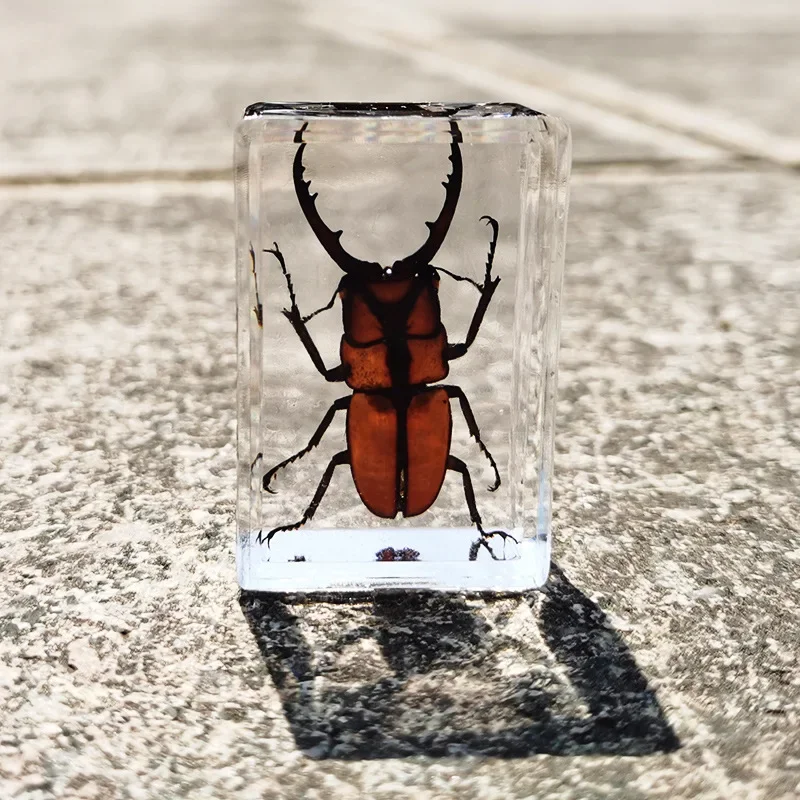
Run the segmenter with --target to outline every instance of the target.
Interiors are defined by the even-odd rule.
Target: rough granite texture
[[[0,796],[1,800],[229,798],[483,798],[788,800],[800,795],[800,322],[800,176],[761,162],[723,169],[578,168],[573,184],[565,291],[556,468],[556,541],[552,577],[544,591],[523,597],[383,596],[324,601],[238,595],[233,574],[235,373],[232,189],[228,181],[152,181],[0,188],[0,617]],[[3,175],[37,181],[50,156],[16,150],[23,133],[0,136],[16,155],[2,164]],[[159,135],[178,163],[223,146],[213,125],[205,138],[189,126],[199,149]],[[102,172],[106,156],[57,131],[54,138],[80,166]],[[6,80],[7,106],[23,114],[25,91]],[[17,20],[19,35],[40,24],[36,3]]]
[[[797,788],[799,511],[795,494],[800,466],[798,364],[797,179],[777,173],[635,181],[578,178],[574,191],[558,437],[556,564],[553,582],[541,596],[498,599],[416,597],[332,604],[236,597],[231,553],[234,493],[234,324],[230,250],[231,202],[228,184],[7,190],[2,197],[2,248],[7,269],[4,302],[2,515],[3,607],[0,795],[31,797],[167,797],[462,796],[650,796],[659,787],[677,786],[685,796],[792,797]],[[619,779],[618,754],[641,756],[624,762],[627,788]]]

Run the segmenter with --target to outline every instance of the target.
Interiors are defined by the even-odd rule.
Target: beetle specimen
[[[468,400],[459,386],[438,384],[449,374],[449,363],[466,354],[476,337],[500,278],[491,276],[499,229],[497,221],[488,216],[480,217],[492,229],[483,284],[431,264],[444,241],[455,213],[462,185],[461,133],[455,121],[450,121],[452,173],[444,183],[445,201],[436,221],[426,223],[430,233],[424,244],[414,253],[387,266],[353,257],[339,243],[343,232],[329,229],[316,208],[316,194],[309,193],[310,181],[303,180],[306,122],[294,137],[299,145],[293,163],[293,184],[304,218],[327,254],[345,272],[328,304],[304,317],[299,310],[290,273],[278,244],[264,251],[276,258],[288,286],[290,307],[283,311],[318,371],[329,382],[344,382],[353,392],[333,402],[307,445],[263,474],[262,487],[269,492],[276,473],[318,445],[337,412],[346,410],[346,448],[332,457],[301,520],[259,533],[258,542],[269,542],[277,532],[298,529],[312,519],[338,466],[349,465],[360,499],[373,514],[385,518],[419,516],[435,502],[448,470],[460,474],[470,518],[480,534],[480,543],[492,552],[485,540],[493,535],[514,539],[502,530],[484,530],[467,464],[450,453],[452,422],[450,399],[458,399],[469,432],[491,464],[495,477],[489,491],[497,490],[501,481],[496,463],[483,441]],[[441,318],[439,295],[440,272],[477,287],[479,297],[464,343],[449,344]],[[331,308],[338,296],[343,304],[343,333],[340,346],[341,363],[331,369],[325,365],[306,325],[315,314]],[[262,309],[257,297],[257,316]]]

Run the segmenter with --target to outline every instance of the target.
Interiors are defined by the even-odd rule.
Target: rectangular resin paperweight
[[[263,592],[351,591],[392,588],[461,591],[518,591],[539,587],[546,579],[550,561],[551,490],[559,319],[570,164],[570,132],[562,121],[513,104],[261,104],[249,106],[236,131],[235,159],[238,308],[238,457],[237,562],[240,587]]]

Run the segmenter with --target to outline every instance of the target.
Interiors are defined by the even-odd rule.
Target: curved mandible
[[[360,260],[350,255],[341,245],[340,240],[343,230],[333,231],[324,223],[316,207],[316,200],[318,193],[311,194],[309,190],[310,182],[303,179],[305,168],[302,161],[303,152],[306,146],[302,139],[302,135],[308,125],[307,121],[295,134],[295,141],[300,143],[293,163],[293,177],[296,194],[302,211],[309,225],[320,243],[334,262],[344,271],[365,274],[381,268],[377,263]]]
[[[435,221],[425,223],[429,230],[429,235],[427,241],[416,251],[397,263],[404,264],[412,263],[422,265],[430,263],[443,243],[455,213],[459,198],[462,184],[463,168],[459,143],[463,141],[461,132],[455,120],[450,120],[450,126],[452,139],[450,160],[453,165],[453,171],[442,184],[445,189],[445,201],[438,217]]]

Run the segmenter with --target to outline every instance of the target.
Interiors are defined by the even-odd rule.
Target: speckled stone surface
[[[556,567],[544,593],[519,598],[409,597],[327,602],[237,596],[232,551],[234,487],[234,293],[231,251],[231,190],[226,183],[11,189],[0,194],[0,249],[4,266],[0,494],[0,797],[44,798],[607,797],[792,798],[800,791],[798,625],[800,591],[798,385],[800,329],[796,175],[769,172],[656,178],[576,175],[565,306],[557,466]]]

